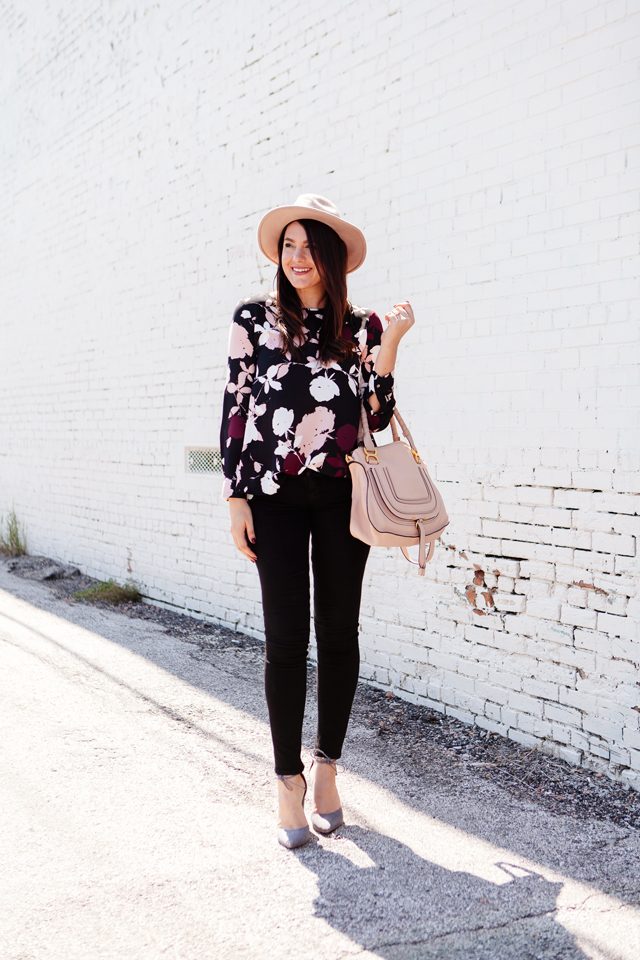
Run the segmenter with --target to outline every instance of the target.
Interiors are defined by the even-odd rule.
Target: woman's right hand
[[[258,558],[249,545],[256,542],[251,509],[247,499],[235,497],[228,500],[230,515],[230,529],[235,545],[240,552],[253,562]]]

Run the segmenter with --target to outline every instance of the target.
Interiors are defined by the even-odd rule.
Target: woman
[[[347,302],[346,274],[360,267],[367,253],[363,232],[343,219],[330,201],[315,195],[301,195],[293,206],[276,208],[264,216],[257,230],[261,253],[278,265],[276,292],[268,297],[241,301],[234,314],[229,341],[229,379],[226,387],[221,438],[225,479],[223,494],[229,501],[232,539],[241,553],[257,564],[261,584],[266,638],[265,683],[278,782],[279,842],[292,849],[311,839],[303,805],[307,787],[301,755],[301,736],[306,694],[306,665],[310,623],[309,543],[311,539],[317,660],[318,727],[314,754],[315,772],[313,827],[328,834],[343,822],[335,778],[359,674],[358,624],[362,582],[369,547],[349,534],[351,483],[345,457],[356,445],[362,395],[372,431],[387,426],[393,411],[393,374],[398,344],[415,320],[409,303],[398,304],[387,316],[388,325],[384,333],[378,317]]]

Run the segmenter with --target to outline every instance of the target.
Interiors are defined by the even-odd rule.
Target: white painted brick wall
[[[640,784],[640,595],[636,554],[640,525],[640,340],[638,336],[638,11],[621,0],[447,2],[336,0],[298,12],[269,0],[232,6],[197,0],[102,0],[73,7],[58,0],[37,0],[21,10],[0,0],[1,257],[0,513],[14,508],[26,528],[30,549],[78,564],[94,576],[135,577],[151,598],[260,636],[261,614],[257,577],[231,546],[217,480],[184,473],[185,446],[216,446],[229,318],[238,298],[269,287],[274,270],[257,255],[253,229],[265,209],[309,190],[329,196],[368,234],[369,258],[350,283],[353,300],[381,311],[404,296],[412,299],[419,322],[402,348],[397,370],[399,404],[445,496],[452,523],[424,580],[393,550],[374,549],[367,574],[362,613],[363,676],[402,695],[556,755]]]

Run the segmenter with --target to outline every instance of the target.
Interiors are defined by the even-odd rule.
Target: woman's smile
[[[306,231],[300,223],[292,222],[286,229],[283,244],[281,261],[283,270],[288,280],[296,290],[303,306],[307,308],[315,308],[320,306],[324,299],[326,291],[324,283],[314,262],[310,250]]]

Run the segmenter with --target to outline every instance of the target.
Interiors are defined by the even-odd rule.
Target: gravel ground
[[[412,767],[416,776],[448,778],[452,769],[461,767],[472,776],[479,776],[499,786],[515,797],[533,802],[552,812],[607,821],[626,827],[640,828],[640,793],[597,773],[589,772],[451,718],[425,707],[408,703],[389,693],[361,682],[358,687],[352,714],[354,724],[373,730],[385,743],[396,761]],[[116,609],[130,617],[161,624],[169,634],[199,645],[203,655],[208,650],[242,649],[245,657],[257,661],[262,658],[263,642],[231,630],[143,602],[119,604]],[[81,574],[77,568],[69,568],[47,558],[26,556],[7,561],[8,568],[17,576],[46,582],[58,597],[70,603],[84,603],[73,596],[74,592],[99,582]],[[94,600],[92,606],[114,609],[113,605]],[[312,690],[314,667],[310,662],[309,671]]]

